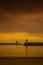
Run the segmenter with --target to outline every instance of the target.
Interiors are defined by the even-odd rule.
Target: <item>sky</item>
[[[0,42],[2,42],[3,40],[3,43],[5,38],[6,42],[10,39],[11,36],[13,37],[11,39],[15,39],[16,36],[17,40],[19,38],[19,39],[23,39],[23,40],[27,38],[29,39],[30,36],[30,40],[33,41],[38,41],[36,40],[40,41],[43,41],[43,0],[1,0],[0,3]],[[22,34],[22,38],[21,36]],[[16,35],[15,36],[15,34],[16,34]],[[3,37],[3,35],[4,35],[4,36]],[[24,37],[24,35],[25,35],[25,36]],[[9,38],[9,36],[10,36],[10,37]],[[18,36],[18,37],[17,38],[17,36]],[[19,36],[20,36],[21,37],[19,37]],[[32,38],[31,39],[31,37],[32,37]],[[7,39],[6,40],[6,38],[7,38]],[[38,39],[36,39],[36,38],[37,38]]]

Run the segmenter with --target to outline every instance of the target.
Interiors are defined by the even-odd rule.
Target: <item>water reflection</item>
[[[28,47],[17,45],[0,45],[0,57],[27,57],[25,56],[30,57],[43,57],[43,46],[28,46]]]

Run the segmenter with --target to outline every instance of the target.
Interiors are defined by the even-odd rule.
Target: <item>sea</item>
[[[27,46],[27,47],[23,45],[0,45],[0,57],[43,57],[43,46]]]

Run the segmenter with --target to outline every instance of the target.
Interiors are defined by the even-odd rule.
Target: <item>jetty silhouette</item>
[[[18,44],[16,43],[18,42],[14,43],[0,43],[0,45],[20,45],[29,46],[43,46],[43,42],[28,42],[28,44],[23,43],[25,44],[18,43]]]

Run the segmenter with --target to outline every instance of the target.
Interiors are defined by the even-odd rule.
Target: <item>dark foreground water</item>
[[[11,59],[6,59],[8,58],[4,59],[0,59],[0,65],[43,65],[43,59],[34,59],[36,58],[32,59],[28,59],[30,58],[26,59],[22,58],[21,60],[21,58],[17,59],[19,58],[13,59],[15,58]]]

